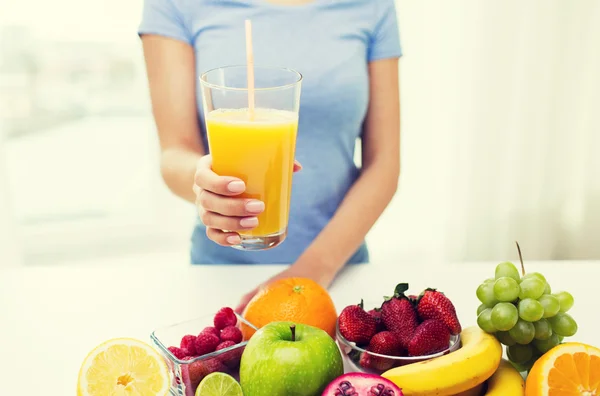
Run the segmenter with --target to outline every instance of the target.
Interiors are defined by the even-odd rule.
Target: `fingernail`
[[[256,227],[258,224],[258,219],[255,217],[248,217],[250,218],[245,218],[240,220],[240,225],[243,227]]]
[[[263,211],[265,207],[263,201],[253,200],[246,203],[246,209],[248,212],[259,213]]]
[[[236,235],[231,235],[233,236],[228,236],[226,239],[227,242],[232,245],[237,245],[241,243],[241,241],[240,237]]]
[[[233,181],[228,184],[228,189],[230,192],[237,193],[243,192],[245,189],[245,183],[242,181]]]

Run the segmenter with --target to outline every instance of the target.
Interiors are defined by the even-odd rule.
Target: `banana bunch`
[[[465,328],[461,334],[462,347],[453,353],[429,360],[404,366],[393,368],[381,375],[398,385],[402,390],[405,396],[480,396],[484,395],[493,396],[524,396],[524,381],[520,374],[506,361],[502,359],[502,346],[493,335],[486,333],[477,326]]]
[[[507,361],[502,359],[498,368],[494,374],[486,381],[467,391],[460,393],[454,396],[521,396],[525,395],[525,383],[520,373]]]

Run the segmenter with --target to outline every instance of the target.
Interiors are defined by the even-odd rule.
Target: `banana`
[[[494,374],[487,380],[487,392],[484,396],[525,396],[525,383],[523,378],[519,372],[506,360],[502,359],[498,368]]]
[[[382,376],[392,381],[401,388],[405,396],[450,396],[470,389],[484,382],[493,375],[500,363],[502,356],[502,347],[498,340],[492,335],[485,332],[475,325],[464,330],[461,334],[462,347],[455,352],[425,361],[393,368],[383,373]]]
[[[485,395],[485,391],[486,383],[484,382],[468,390],[454,395],[455,396],[481,396]]]

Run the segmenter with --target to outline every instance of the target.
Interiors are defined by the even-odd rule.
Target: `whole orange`
[[[272,282],[260,290],[247,305],[243,313],[243,317],[256,327],[260,328],[271,322],[280,321],[287,321],[314,326],[327,332],[331,337],[335,339],[335,332],[337,313],[335,306],[327,290],[311,279],[305,278],[287,278]],[[246,341],[254,334],[255,330],[242,323],[242,331]]]

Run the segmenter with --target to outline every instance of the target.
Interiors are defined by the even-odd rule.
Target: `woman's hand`
[[[241,242],[239,234],[235,231],[250,230],[258,225],[258,215],[264,211],[264,203],[258,200],[235,197],[244,192],[246,188],[245,183],[238,178],[218,175],[212,171],[211,166],[212,160],[210,155],[205,155],[198,161],[195,176],[195,183],[193,189],[196,195],[196,203],[200,219],[206,227],[207,236],[216,243],[223,246],[237,245]]]
[[[235,177],[227,176],[219,176],[211,170],[212,159],[210,155],[205,155],[198,161],[193,189],[196,196],[196,202],[200,219],[206,227],[206,232],[209,239],[222,246],[230,246],[242,243],[238,232],[254,229],[258,224],[258,215],[264,211],[265,207],[264,202],[258,200],[236,197],[246,190],[245,182]],[[302,168],[299,164],[294,163],[294,172]]]

